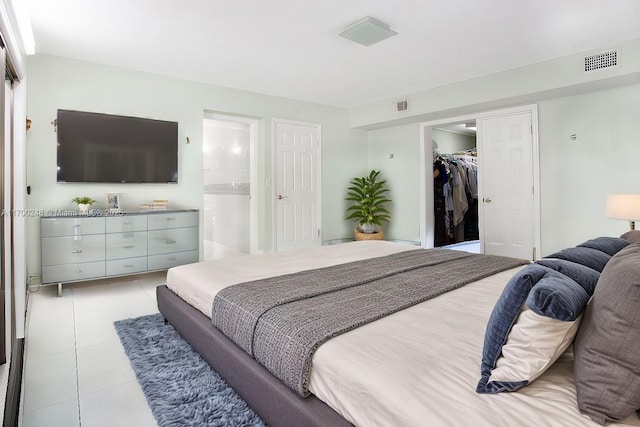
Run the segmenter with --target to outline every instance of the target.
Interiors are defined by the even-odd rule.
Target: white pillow
[[[498,359],[488,382],[522,382],[531,383],[549,368],[571,344],[577,332],[583,314],[573,321],[563,321],[539,315],[534,312],[525,305],[518,317],[509,334],[507,341],[502,348],[502,354]]]

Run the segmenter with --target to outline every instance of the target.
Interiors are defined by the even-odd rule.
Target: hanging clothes
[[[440,161],[435,161],[433,166],[434,172],[434,195],[435,237],[434,246],[443,246],[449,244],[454,243],[453,226],[453,198],[450,183],[450,170],[447,163]]]
[[[464,220],[464,216],[468,209],[467,191],[466,189],[467,185],[466,168],[457,162],[452,162],[450,165],[454,177],[453,182],[453,212],[454,226],[458,226]]]
[[[434,150],[434,196],[435,233],[434,246],[442,246],[467,240],[478,240],[477,201],[478,194],[477,185],[477,164],[474,157],[466,153],[459,155],[441,155]]]

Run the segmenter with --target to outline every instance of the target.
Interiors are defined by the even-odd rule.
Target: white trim
[[[533,212],[534,234],[534,244],[535,258],[538,259],[541,251],[541,193],[540,170],[540,163],[538,117],[538,111],[537,104],[531,105],[532,129],[533,171],[534,201]]]
[[[272,137],[271,140],[271,196],[272,228],[271,230],[273,251],[277,252],[277,220],[276,187],[277,172],[276,167],[277,141],[276,124],[280,123],[301,126],[310,127],[316,130],[318,139],[317,173],[316,216],[317,214],[317,222],[319,230],[319,239],[321,246],[323,241],[322,202],[322,127],[320,123],[316,123],[299,121],[273,117],[271,123],[272,127],[271,132]]]
[[[205,110],[203,120],[212,120],[238,122],[249,125],[249,132],[250,144],[249,148],[250,162],[250,179],[249,181],[250,191],[249,195],[250,199],[250,226],[250,254],[255,254],[259,252],[258,248],[259,236],[260,233],[258,219],[258,167],[257,154],[259,118],[248,116],[233,115],[206,111]]]
[[[13,84],[14,109],[13,126],[16,131],[13,133],[14,145],[14,207],[16,211],[25,210],[26,206],[26,148],[27,136],[26,131],[22,131],[26,125],[25,121],[26,115],[26,97],[27,83],[25,79]],[[14,239],[13,243],[14,251],[15,304],[16,310],[16,338],[24,338],[26,321],[25,316],[26,309],[27,279],[26,246],[26,217],[17,215],[13,217],[14,223]]]
[[[434,224],[434,204],[433,189],[430,193],[431,197],[426,197],[429,185],[433,186],[433,181],[432,174],[428,173],[431,169],[426,166],[433,163],[433,153],[432,126],[427,126],[420,124],[420,168],[419,197],[420,217],[419,230],[421,246],[425,248],[434,248],[434,227],[428,228],[428,224]]]
[[[470,137],[476,137],[477,133],[467,133],[456,130],[443,128],[435,126],[434,129],[439,130],[437,131],[455,134]]]
[[[433,211],[433,189],[429,193],[430,197],[427,197],[427,183],[431,182],[430,175],[431,168],[426,168],[432,158],[433,144],[430,133],[431,128],[446,124],[476,120],[477,124],[479,119],[497,116],[524,113],[530,113],[532,122],[533,191],[534,195],[533,209],[534,245],[536,253],[540,253],[541,242],[540,179],[538,117],[537,103],[509,108],[473,113],[466,115],[424,122],[420,123],[421,152],[420,159],[421,178],[420,187],[420,228],[421,246],[426,247],[433,247],[433,230],[428,228],[428,224],[434,224]],[[484,243],[481,239],[482,251]],[[477,137],[478,142],[480,132]]]
[[[24,79],[26,76],[26,68],[20,48],[20,41],[19,34],[16,22],[16,14],[9,2],[2,1],[0,4],[0,32],[2,35],[7,51],[7,55],[16,72],[18,79]]]
[[[21,45],[23,50],[26,55],[31,55],[35,54],[35,43],[33,31],[29,14],[27,9],[26,0],[9,0],[13,8],[16,26],[20,36]]]

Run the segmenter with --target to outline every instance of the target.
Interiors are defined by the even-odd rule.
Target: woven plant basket
[[[384,240],[384,235],[383,230],[380,229],[380,230],[374,233],[364,233],[360,232],[357,228],[354,230],[355,234],[355,239],[356,241],[363,240]]]

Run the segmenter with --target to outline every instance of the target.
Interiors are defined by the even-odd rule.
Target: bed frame
[[[159,310],[165,318],[180,334],[248,404],[270,427],[297,427],[301,426],[318,427],[346,427],[352,425],[336,412],[313,395],[303,398],[285,385],[214,327],[210,319],[163,285],[158,287],[156,291]]]

